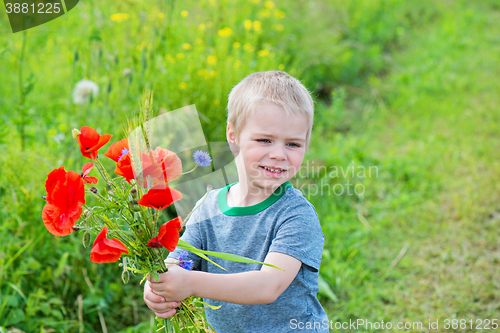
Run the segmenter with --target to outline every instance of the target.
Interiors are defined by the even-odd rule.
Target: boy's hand
[[[155,295],[163,296],[167,302],[171,302],[180,301],[192,295],[190,288],[189,277],[191,271],[181,268],[174,264],[175,265],[168,265],[168,271],[159,275],[159,280],[155,281],[151,276],[148,277],[148,281],[151,288]]]
[[[157,317],[165,319],[173,316],[176,312],[176,307],[180,306],[181,302],[167,302],[164,297],[158,295],[151,289],[150,282],[146,280],[144,290],[144,300],[147,306],[153,311],[154,311]]]

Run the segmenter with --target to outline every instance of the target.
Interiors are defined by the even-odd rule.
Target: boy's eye
[[[270,140],[266,139],[258,139],[255,141],[262,142],[270,142]]]
[[[288,144],[296,147],[300,147],[300,145],[295,143],[290,143]]]

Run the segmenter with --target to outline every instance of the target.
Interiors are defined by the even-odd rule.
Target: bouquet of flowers
[[[149,275],[158,280],[158,274],[167,271],[166,256],[177,247],[190,251],[215,264],[206,254],[229,260],[251,263],[261,263],[241,256],[200,250],[179,239],[180,233],[193,212],[204,201],[212,186],[207,186],[205,195],[197,206],[183,219],[179,216],[163,223],[162,211],[182,198],[182,193],[171,186],[171,182],[181,176],[192,172],[198,167],[210,167],[212,160],[207,152],[197,150],[192,154],[195,164],[193,169],[183,173],[182,161],[176,153],[158,146],[153,150],[150,145],[151,133],[148,127],[152,105],[152,94],[147,94],[143,102],[145,122],[141,122],[136,133],[142,133],[141,140],[134,140],[133,144],[126,138],[112,144],[104,155],[116,164],[114,171],[118,177],[112,178],[106,170],[101,161],[99,152],[113,137],[109,134],[100,135],[94,128],[84,126],[79,130],[73,129],[73,136],[79,146],[82,155],[92,161],[83,165],[81,173],[65,170],[64,166],[54,169],[48,174],[45,186],[48,195],[44,198],[47,202],[42,211],[42,219],[48,231],[57,236],[66,236],[75,231],[83,232],[83,247],[90,247],[92,236],[96,235],[90,253],[91,261],[95,263],[112,263],[121,261],[123,283],[128,283],[131,272],[145,275],[141,282]],[[191,297],[181,302],[176,315],[166,320],[157,318],[158,331],[169,332],[213,332],[204,317],[203,306],[209,306],[199,299]],[[102,193],[94,186],[99,180],[89,174],[95,168],[108,189]],[[192,262],[184,261],[186,255],[182,254],[175,263],[186,269],[192,269]],[[92,207],[86,204],[86,194],[95,197],[100,204]]]

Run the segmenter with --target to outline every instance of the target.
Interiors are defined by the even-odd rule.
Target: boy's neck
[[[241,185],[243,183],[239,182],[228,189],[227,196],[226,200],[229,207],[246,207],[255,205],[267,199],[275,190],[260,188],[254,188],[245,183]]]

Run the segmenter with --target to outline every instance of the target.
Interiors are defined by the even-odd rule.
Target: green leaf
[[[246,257],[237,255],[218,252],[201,250],[196,248],[185,241],[179,240],[178,247],[192,252],[203,258],[200,254],[204,254],[227,260],[236,262],[260,264],[282,270],[282,269],[277,266],[270,264],[262,262],[257,261]],[[216,265],[220,267],[217,263]],[[211,260],[209,261],[214,263]]]
[[[325,296],[331,300],[336,303],[337,302],[339,301],[337,297],[332,290],[329,284],[325,281],[321,275],[319,275],[318,281],[319,293]]]

